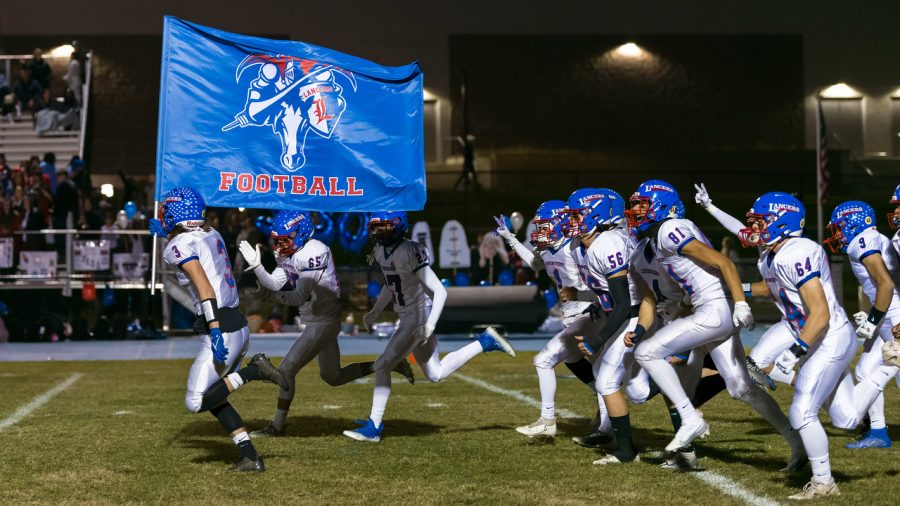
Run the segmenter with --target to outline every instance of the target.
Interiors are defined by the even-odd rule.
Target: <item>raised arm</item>
[[[741,230],[745,227],[744,223],[716,207],[713,203],[703,183],[694,185],[696,190],[695,201],[708,212],[725,228],[730,232],[737,236]]]

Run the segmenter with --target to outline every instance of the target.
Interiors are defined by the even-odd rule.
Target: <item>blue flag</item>
[[[156,176],[156,199],[175,186],[189,186],[199,191],[211,206],[332,211],[422,210],[426,200],[423,145],[423,76],[417,62],[401,67],[386,67],[349,55],[301,42],[264,39],[225,32],[167,16],[164,23]]]

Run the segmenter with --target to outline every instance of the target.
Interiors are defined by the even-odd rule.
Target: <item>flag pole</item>
[[[157,248],[158,238],[155,234],[152,234],[151,261],[150,291],[151,296],[155,295],[158,250]],[[158,200],[154,200],[154,210],[153,215],[154,217],[158,216],[158,212],[159,204]]]
[[[822,161],[822,150],[821,133],[822,113],[818,89],[815,93],[816,106],[815,109],[815,122],[816,126],[815,149],[816,177],[816,197],[817,219],[817,238],[820,245],[823,241],[824,235],[824,228],[823,206],[822,202],[823,198]]]

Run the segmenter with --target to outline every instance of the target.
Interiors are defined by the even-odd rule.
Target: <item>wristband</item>
[[[752,284],[750,283],[742,283],[742,287],[745,297],[748,298],[752,297]]]
[[[873,307],[872,307],[867,317],[866,321],[874,325],[878,325],[884,317],[886,313],[885,311],[881,311]]]
[[[688,358],[688,354],[684,353],[675,353],[677,354],[672,354],[671,356],[682,360],[687,361],[689,357]]]
[[[790,350],[795,356],[795,357],[799,358],[807,354],[808,345],[804,345],[806,344],[801,342],[803,341],[799,341],[791,347]]]
[[[646,330],[643,325],[639,324],[637,324],[633,331],[634,337],[633,335],[633,339],[635,342],[644,336],[646,332]]]
[[[216,299],[212,298],[201,301],[201,309],[208,326],[210,323],[218,321],[217,316],[218,308]]]
[[[588,343],[587,340],[583,340],[582,343],[584,347],[589,353],[593,355],[594,353],[594,351]]]

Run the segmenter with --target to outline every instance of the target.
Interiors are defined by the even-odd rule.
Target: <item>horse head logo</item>
[[[307,135],[311,131],[323,138],[330,138],[339,122],[347,104],[343,95],[345,88],[339,81],[344,81],[355,93],[357,85],[354,75],[348,71],[329,64],[283,55],[252,54],[246,57],[236,68],[235,78],[237,83],[248,68],[258,69],[256,77],[249,83],[244,109],[234,117],[234,121],[222,127],[222,132],[238,127],[269,126],[280,139],[282,149],[280,158],[281,166],[292,173],[306,164],[305,146]]]

